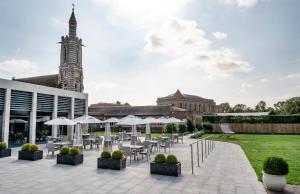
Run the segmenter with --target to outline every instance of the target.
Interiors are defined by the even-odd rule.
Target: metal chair
[[[162,147],[165,149],[165,153],[168,147],[169,149],[169,153],[170,151],[170,149],[171,145],[170,140],[167,140],[163,142],[164,143],[159,146]]]
[[[56,152],[58,149],[59,148],[55,146],[52,141],[50,141],[46,144],[46,148],[48,149],[48,154],[47,154],[49,157],[49,153],[52,152],[52,156],[54,157],[55,150]]]

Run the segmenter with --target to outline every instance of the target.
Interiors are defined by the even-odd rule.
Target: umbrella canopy
[[[111,141],[111,130],[110,123],[106,123],[105,128],[104,141]]]
[[[170,121],[168,122],[175,123],[183,123],[183,121],[174,117],[172,117],[168,119]]]
[[[60,118],[53,119],[44,123],[47,125],[74,125],[77,123],[73,121],[64,117],[58,117]]]
[[[132,115],[129,115],[125,117],[119,120],[120,121],[116,124],[121,125],[128,125],[132,126],[144,124],[146,122],[142,121],[144,120],[140,118]]]
[[[10,123],[24,123],[25,124],[29,122],[22,119],[12,119],[11,118]]]
[[[157,119],[153,117],[148,117],[144,119],[143,120],[145,124],[159,123],[160,123],[159,119]]]
[[[77,118],[72,121],[75,121],[76,123],[87,124],[98,123],[102,123],[102,121],[94,117],[88,115],[84,115],[82,116]]]
[[[164,117],[161,117],[157,119],[158,121],[158,123],[166,124],[171,122],[170,121],[169,119]]]
[[[112,117],[110,118],[101,122],[105,123],[118,123],[120,120],[114,117]]]

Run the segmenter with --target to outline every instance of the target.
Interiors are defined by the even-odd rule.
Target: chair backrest
[[[165,147],[168,148],[170,147],[170,140],[166,140],[165,143]]]
[[[118,149],[120,149],[120,151],[123,147],[123,143],[121,141],[118,145]]]
[[[145,149],[149,149],[147,148],[152,144],[148,141],[144,141],[143,145]]]
[[[48,142],[46,145],[46,146],[49,152],[50,151],[55,151],[55,147],[53,143],[54,142]]]
[[[130,156],[131,155],[131,151],[130,147],[122,147],[122,149],[121,149],[123,152],[125,156]]]

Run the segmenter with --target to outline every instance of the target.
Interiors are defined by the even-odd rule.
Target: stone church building
[[[66,90],[74,91],[79,92],[83,92],[84,87],[83,84],[82,56],[82,39],[78,38],[76,33],[77,29],[77,23],[74,11],[74,7],[72,10],[71,16],[69,20],[69,31],[68,35],[61,37],[61,41],[59,43],[61,44],[59,73],[57,74],[32,77],[16,79],[13,78],[13,80],[18,81],[34,84],[42,85],[50,87],[59,88]]]

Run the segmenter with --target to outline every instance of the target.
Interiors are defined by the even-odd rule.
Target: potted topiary
[[[60,149],[60,153],[57,156],[57,164],[75,165],[77,165],[83,163],[83,155],[78,148],[73,148],[63,147]]]
[[[279,191],[283,191],[286,185],[286,182],[285,175],[287,175],[289,171],[288,168],[288,164],[284,159],[277,157],[270,157],[266,159],[263,164],[263,182],[266,188],[270,190]]]
[[[150,163],[150,173],[153,174],[165,175],[172,176],[180,176],[181,174],[181,163],[177,160],[176,156],[172,155],[168,155],[167,158],[166,158],[164,154],[157,154],[155,157],[154,161]]]
[[[7,144],[4,142],[0,142],[0,158],[4,157],[8,157],[11,156],[11,149],[9,149],[7,148]]]
[[[39,160],[43,158],[43,151],[41,150],[39,150],[39,146],[35,144],[23,144],[23,145],[20,151],[19,152],[18,159],[21,160],[29,160],[34,161]]]
[[[113,152],[111,156],[110,152],[104,151],[101,153],[101,157],[98,158],[98,168],[108,169],[119,170],[126,168],[126,159],[124,156],[123,152],[119,150],[117,150]]]

